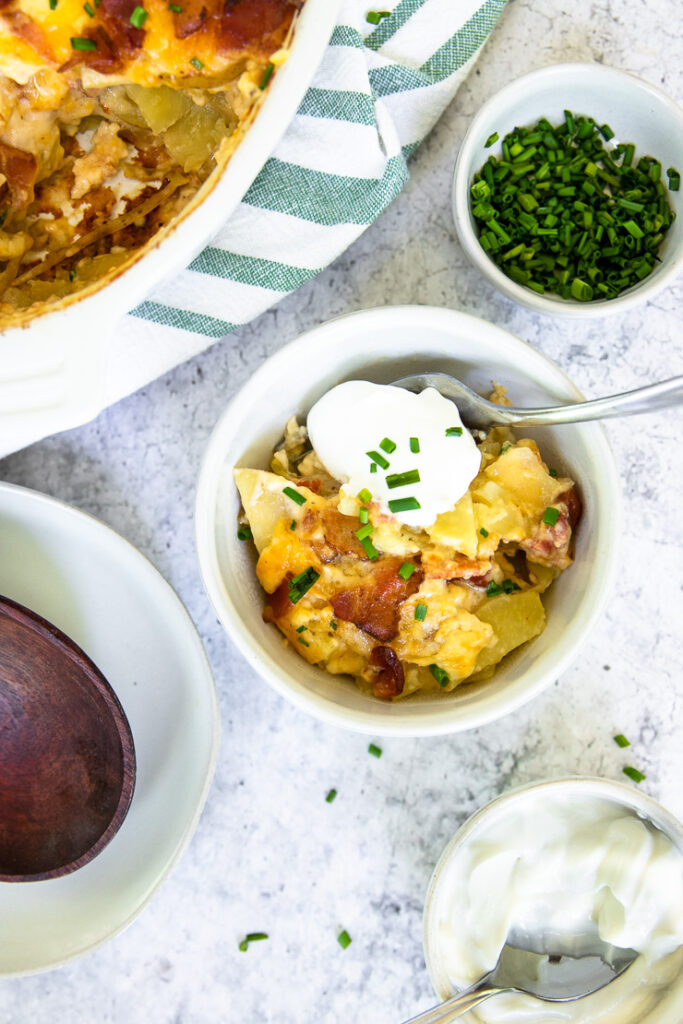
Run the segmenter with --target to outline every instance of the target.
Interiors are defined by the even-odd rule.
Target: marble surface
[[[138,920],[107,946],[58,972],[0,982],[0,1024],[62,1020],[74,1024],[205,1024],[248,1021],[302,1024],[357,1020],[394,1024],[428,1006],[433,998],[421,951],[421,916],[427,881],[444,844],[467,816],[507,786],[578,771],[620,779],[624,763],[634,763],[648,775],[642,787],[683,817],[680,666],[683,558],[680,536],[680,412],[640,418],[609,427],[624,483],[623,567],[606,613],[571,668],[542,697],[501,721],[463,735],[430,740],[383,740],[381,760],[367,755],[368,739],[324,726],[293,709],[259,680],[224,636],[202,590],[193,549],[192,504],[195,479],[207,436],[230,396],[264,358],[303,330],[340,313],[384,303],[415,302],[451,306],[491,320],[528,340],[567,370],[587,396],[608,393],[683,372],[679,324],[683,282],[680,278],[646,307],[605,320],[574,323],[538,317],[501,299],[466,262],[454,236],[447,199],[454,154],[471,117],[493,92],[520,73],[561,60],[597,60],[639,73],[679,99],[683,96],[678,0],[513,0],[465,87],[413,162],[411,182],[403,195],[334,266],[241,332],[107,411],[92,424],[45,441],[0,462],[0,478],[56,495],[104,519],[147,553],[181,595],[199,627],[215,672],[224,732],[215,781],[194,839],[172,876]],[[253,929],[269,932],[270,939],[239,953],[237,942]],[[619,730],[634,744],[622,753],[610,738]],[[344,927],[354,940],[344,952],[335,939]],[[340,793],[331,806],[323,799],[331,786]]]

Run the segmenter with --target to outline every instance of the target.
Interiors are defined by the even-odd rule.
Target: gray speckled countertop
[[[682,588],[680,412],[616,423],[609,428],[624,483],[623,567],[606,613],[574,664],[542,697],[494,725],[450,738],[382,741],[382,759],[369,757],[366,738],[323,725],[293,709],[258,679],[219,628],[200,583],[191,535],[194,480],[209,432],[232,394],[267,355],[302,331],[340,313],[380,304],[415,302],[455,307],[505,326],[557,361],[588,396],[610,393],[683,372],[680,313],[683,284],[681,278],[648,305],[621,316],[580,323],[538,317],[503,300],[467,263],[455,239],[449,209],[449,184],[455,151],[471,116],[492,93],[520,73],[560,60],[597,60],[639,73],[679,99],[683,94],[678,0],[517,0],[511,3],[467,84],[412,163],[412,179],[405,192],[337,263],[247,328],[102,414],[91,424],[45,441],[0,462],[0,478],[56,495],[105,520],[148,555],[181,595],[200,630],[215,672],[224,732],[216,777],[195,838],[168,881],[133,926],[97,952],[57,972],[0,983],[0,1024],[105,1024],[206,1024],[247,1021],[298,1024],[357,1021],[395,1024],[429,1005],[433,997],[422,957],[420,916],[429,875],[447,839],[468,815],[507,786],[577,771],[619,779],[627,759],[610,738],[619,730],[634,742],[627,758],[648,775],[642,787],[683,817],[681,592]],[[244,932],[264,929],[271,937],[243,954],[236,947]],[[344,952],[335,939],[343,926],[354,939]],[[340,794],[333,805],[323,799],[332,785]]]

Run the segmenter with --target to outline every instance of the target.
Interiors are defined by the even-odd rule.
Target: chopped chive
[[[379,465],[381,468],[386,470],[390,465],[389,461],[385,459],[383,455],[376,451],[367,451],[365,454],[375,463]]]
[[[556,478],[557,478],[558,474],[557,470],[553,468],[548,468],[548,473],[551,477]]]
[[[418,470],[414,469],[406,472],[395,474],[389,474],[386,478],[386,484],[391,489],[401,487],[420,482],[420,475]]]
[[[83,8],[90,18],[95,18],[95,11],[91,5],[91,4],[86,2],[83,6]]]
[[[501,584],[503,593],[508,594],[521,589],[519,585],[510,579],[504,579],[502,585]]]
[[[430,672],[439,685],[442,688],[448,685],[450,678],[446,672],[436,664],[432,663],[429,667]]]
[[[463,427],[451,427],[446,429],[445,434],[446,437],[455,436],[462,436],[463,432]]]
[[[352,940],[347,931],[343,930],[337,937],[337,940],[342,949],[347,949],[350,944],[351,944]]]
[[[68,275],[69,277],[69,281],[72,283],[76,280],[77,274],[76,270],[72,267],[69,271]]]
[[[666,170],[668,181],[668,186],[670,191],[679,191],[680,187],[680,173],[675,168],[671,167]]]
[[[398,513],[406,511],[416,510],[421,508],[419,501],[413,497],[406,497],[408,498],[403,498],[391,500],[388,503],[389,508],[392,513]]]
[[[494,144],[499,139],[499,135],[497,132],[493,132],[487,139],[484,145],[484,148],[488,148]]]
[[[310,645],[302,636],[298,636],[296,641],[306,647],[309,647]]]
[[[367,504],[372,500],[372,494],[367,488],[363,488],[358,494],[357,496],[361,502]]]
[[[415,454],[420,452],[420,445],[418,437],[411,437],[409,443],[410,451]]]
[[[625,748],[630,746],[630,741],[622,734],[618,734],[613,737],[615,743],[621,748]]]
[[[202,61],[198,57],[194,57],[190,59],[189,63],[193,65],[197,71],[202,70],[204,66]]]
[[[368,522],[355,532],[355,536],[357,537],[360,542],[367,538],[372,534],[373,530],[373,526]]]
[[[237,531],[237,536],[240,541],[246,541],[252,539],[253,535],[251,529],[248,525],[244,525],[239,527]]]
[[[292,519],[290,525],[290,530],[293,531],[296,529],[296,524],[297,526],[296,520]]]
[[[630,766],[623,767],[623,773],[635,782],[640,783],[645,780],[646,776],[640,771],[634,767]]]
[[[372,10],[367,12],[366,17],[366,22],[377,26],[384,18],[390,17],[391,11],[378,11]]]
[[[423,603],[419,602],[416,604],[414,618],[418,621],[425,621],[428,609],[428,606]]]
[[[550,506],[545,509],[542,521],[543,523],[552,527],[556,524],[559,517],[559,509]]]
[[[381,449],[389,454],[393,453],[397,446],[395,442],[390,439],[386,437],[380,442],[379,446]]]
[[[78,51],[93,51],[97,50],[97,46],[96,42],[90,39],[82,37],[70,37],[71,48]]]
[[[372,473],[376,473],[377,471],[377,464],[373,462],[370,467],[370,472]]]
[[[503,587],[496,582],[492,580],[488,585],[486,589],[486,595],[489,597],[497,596],[504,593]]]
[[[266,87],[274,71],[274,67],[275,67],[273,63],[268,63],[265,69],[262,77],[259,83],[258,87],[262,92]]]
[[[369,523],[369,511],[366,507],[362,507],[359,511],[359,519],[361,523],[365,525]]]
[[[326,795],[325,799],[327,803],[332,803],[335,799],[337,795],[337,790],[333,788]]]
[[[333,630],[337,631],[338,626],[337,622],[335,620],[331,620],[330,622],[330,626]]]
[[[416,569],[416,567],[413,563],[406,561],[400,567],[398,571],[398,575],[406,582],[411,576]]]
[[[551,293],[576,302],[612,299],[646,278],[657,265],[659,249],[676,215],[665,195],[661,162],[649,156],[637,158],[634,144],[624,142],[609,150],[605,144],[615,137],[610,126],[565,110],[563,122],[554,127],[545,117],[529,127],[514,127],[502,140],[500,157],[489,155],[472,182],[470,195],[481,246],[498,267],[514,282],[540,294]],[[670,188],[680,189],[680,175],[671,167]]]
[[[243,952],[247,950],[248,946],[251,942],[267,940],[269,937],[267,933],[261,932],[249,933],[238,945],[239,950]]]
[[[283,493],[300,506],[306,503],[307,498],[290,486],[286,486],[288,487],[283,488]]]
[[[373,757],[380,758],[382,755],[382,749],[373,743],[370,743],[368,747],[368,751]]]
[[[368,536],[361,539],[360,540],[361,545],[370,560],[375,560],[379,557],[379,553]]]
[[[57,0],[49,0],[49,7],[52,11],[56,10],[57,6]]]
[[[170,3],[168,7],[169,10],[174,13],[182,13],[183,7],[180,5],[174,3]]]
[[[298,633],[302,633],[307,630],[307,627],[304,625],[301,626],[296,629],[297,634]]]
[[[136,6],[130,16],[130,24],[136,28],[141,29],[145,22],[148,16],[148,12],[141,6]]]
[[[309,567],[301,573],[295,576],[289,581],[288,590],[288,596],[291,603],[296,604],[306,594],[319,578],[320,574],[312,567]]]
[[[489,531],[483,527],[481,528],[480,528],[479,532],[482,537],[487,538],[489,535]]]

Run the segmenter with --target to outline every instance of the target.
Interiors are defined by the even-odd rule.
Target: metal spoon
[[[597,940],[584,955],[551,954],[518,948],[509,937],[495,967],[468,990],[445,1002],[410,1019],[404,1024],[448,1024],[492,996],[504,993],[515,993],[533,996],[544,1002],[563,1003],[578,1000],[603,988],[627,969],[639,954],[632,949],[619,949]]]
[[[529,409],[501,406],[482,398],[457,379],[445,373],[436,372],[403,377],[392,384],[416,392],[432,387],[456,404],[463,420],[470,428],[484,428],[495,424],[506,425],[518,424],[526,426],[577,422],[650,412],[683,402],[683,376],[675,377],[665,381],[621,394],[598,399],[559,406]]]

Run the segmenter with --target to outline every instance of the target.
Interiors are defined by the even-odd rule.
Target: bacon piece
[[[402,664],[394,650],[388,646],[377,646],[371,651],[370,664],[380,670],[377,676],[372,682],[374,696],[383,699],[389,699],[401,694],[404,686],[404,674]]]
[[[38,54],[51,63],[54,59],[54,55],[40,26],[25,12],[17,10],[3,14],[3,19],[9,26],[14,35],[24,40]],[[0,8],[6,5],[0,2]]]
[[[85,32],[85,36],[96,43],[97,50],[78,51],[72,58],[58,69],[62,72],[80,63],[84,63],[94,70],[104,74],[109,74],[122,70],[126,60],[130,60],[142,47],[146,31],[135,27],[129,22],[134,9],[139,5],[137,0],[102,0],[96,11],[96,20],[92,28]]]
[[[427,578],[453,580],[463,580],[474,585],[482,585],[475,582],[486,578],[491,568],[491,560],[487,558],[470,558],[458,552],[454,551],[447,561],[438,553],[427,553],[423,556],[422,563]]]
[[[302,534],[322,562],[329,562],[342,555],[352,555],[361,560],[368,561],[368,556],[355,534],[362,525],[357,517],[343,515],[331,506],[321,510],[317,509],[306,512],[301,523]]]
[[[225,0],[223,7],[218,30],[220,42],[225,49],[257,48],[266,54],[281,45],[284,40],[294,12],[300,5],[289,0]]]
[[[418,590],[424,576],[423,572],[417,568],[406,582],[398,573],[403,560],[397,557],[387,557],[378,562],[367,579],[359,586],[340,591],[331,598],[331,603],[337,618],[351,622],[380,641],[389,641],[397,635],[401,606],[404,601]]]
[[[581,503],[574,487],[558,496],[554,503],[553,507],[558,509],[559,515],[553,527],[541,522],[534,535],[521,543],[521,547],[526,551],[530,559],[565,569],[571,562],[568,553],[572,532],[581,515]]]
[[[34,200],[34,187],[38,171],[38,165],[35,155],[31,153],[4,143],[0,143],[0,172],[5,176],[12,198],[12,207],[16,210],[24,209]]]
[[[285,617],[293,605],[289,597],[289,585],[293,574],[289,573],[273,593],[269,595],[262,616],[264,621],[269,622],[275,622],[279,619]]]

